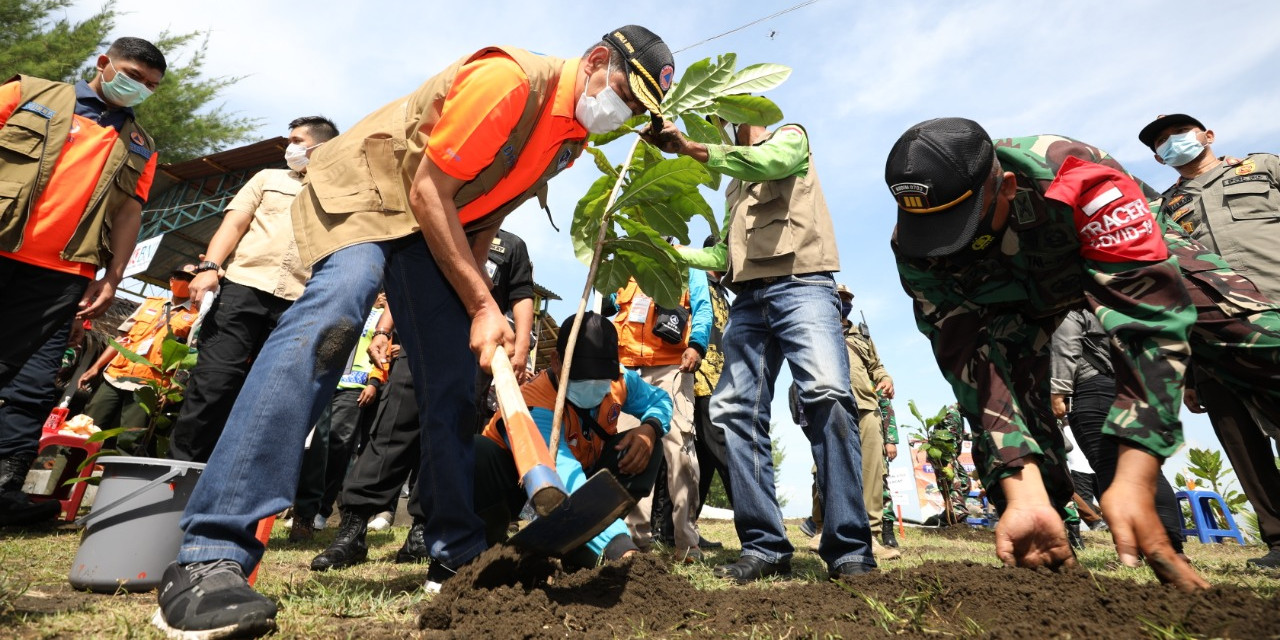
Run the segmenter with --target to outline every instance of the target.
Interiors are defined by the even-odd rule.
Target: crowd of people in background
[[[887,479],[900,445],[893,408],[895,388],[864,323],[853,321],[853,289],[837,282],[836,216],[826,202],[805,128],[728,123],[727,144],[698,144],[668,121],[641,134],[656,149],[694,159],[728,178],[723,236],[678,250],[688,265],[679,306],[663,308],[632,279],[581,320],[568,380],[558,380],[574,316],[561,323],[553,356],[535,363],[533,260],[522,239],[500,228],[504,218],[580,155],[589,134],[612,132],[635,114],[658,114],[676,69],[667,44],[642,26],[612,30],[577,58],[558,59],[500,46],[476,51],[345,131],[320,115],[290,121],[283,168],[261,170],[238,191],[204,252],[170,273],[168,294],[145,298],[112,333],[118,349],[85,332],[115,298],[156,170],[155,145],[132,111],[165,77],[165,56],[148,41],[122,37],[98,58],[94,78],[71,85],[21,75],[0,86],[0,190],[0,270],[0,526],[36,526],[56,518],[59,506],[22,490],[47,414],[58,403],[117,433],[109,445],[125,452],[208,464],[183,516],[184,542],[159,591],[157,626],[178,634],[218,630],[257,636],[273,629],[278,605],[245,582],[265,551],[253,528],[273,513],[291,517],[288,541],[305,546],[336,516],[336,533],[310,564],[313,571],[333,571],[368,560],[367,530],[392,521],[402,495],[408,496],[409,534],[393,561],[426,564],[425,588],[434,591],[487,548],[507,539],[525,504],[506,426],[489,392],[495,350],[507,352],[538,432],[550,444],[557,392],[567,386],[563,430],[552,451],[557,475],[571,492],[601,469],[617,477],[637,506],[563,559],[564,567],[589,567],[656,550],[689,564],[724,544],[701,536],[698,520],[716,474],[732,507],[741,556],[712,573],[738,583],[791,574],[792,549],[776,493],[771,410],[782,366],[790,369],[792,414],[814,453],[813,511],[801,526],[832,580],[852,581],[901,555]],[[1280,475],[1274,455],[1280,371],[1280,273],[1268,232],[1280,217],[1280,159],[1269,154],[1219,158],[1211,150],[1214,134],[1195,118],[1181,114],[1157,117],[1138,136],[1179,177],[1160,195],[1099,149],[1061,135],[994,139],[974,121],[945,117],[908,128],[888,155],[884,178],[899,211],[892,246],[904,289],[956,400],[939,425],[952,442],[939,525],[964,521],[974,481],[998,512],[996,555],[1010,566],[1074,565],[1081,520],[1112,533],[1121,562],[1149,564],[1161,579],[1188,590],[1207,586],[1186,560],[1179,509],[1160,466],[1182,443],[1179,404],[1208,415],[1253,507],[1269,553],[1250,564],[1280,569]],[[150,384],[170,389],[182,375],[172,426],[159,433],[136,393]],[[169,342],[188,345],[198,356],[189,373],[160,369]],[[1064,427],[1069,429],[1093,476],[1072,472]],[[974,477],[958,463],[964,439],[972,442]]]

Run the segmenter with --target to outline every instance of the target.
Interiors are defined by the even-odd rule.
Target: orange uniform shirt
[[[178,306],[171,306],[167,315],[164,308],[171,299],[167,297],[148,297],[138,308],[118,329],[126,335],[119,340],[121,345],[145,357],[157,366],[163,362],[163,341],[167,337],[186,339],[198,314],[188,302]],[[110,362],[104,372],[109,379],[118,380],[129,378],[161,380],[148,366],[133,363],[122,355],[117,355]]]
[[[0,251],[0,256],[51,270],[94,278],[96,269],[92,264],[66,261],[60,255],[70,240],[89,203],[90,198],[118,136],[118,127],[123,125],[126,109],[108,110],[107,106],[84,81],[76,84],[76,108],[70,133],[54,166],[46,187],[33,206],[21,249],[16,253]],[[19,106],[21,88],[18,81],[0,85],[0,127],[5,125],[9,117]],[[154,177],[157,156],[153,152],[138,183],[136,198],[145,204]]]
[[[471,180],[492,163],[519,121],[529,94],[527,77],[518,64],[504,54],[493,53],[466,64],[459,71],[446,97],[439,121],[433,126],[425,154],[446,173],[461,180]],[[464,225],[480,218],[519,195],[540,177],[550,164],[558,161],[556,154],[564,140],[587,138],[588,132],[574,117],[575,98],[573,94],[580,61],[571,59],[565,63],[547,114],[540,118],[509,174],[490,191],[464,206],[459,212],[459,219]],[[572,164],[566,157],[566,167]]]

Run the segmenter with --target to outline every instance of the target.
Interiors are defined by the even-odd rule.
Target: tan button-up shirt
[[[299,257],[290,210],[292,202],[302,186],[302,174],[282,169],[266,169],[255,174],[234,197],[227,209],[248,213],[253,217],[250,226],[225,265],[227,279],[241,285],[255,288],[286,300],[296,300],[301,294],[311,271]]]

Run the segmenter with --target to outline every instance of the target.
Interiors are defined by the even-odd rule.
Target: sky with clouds
[[[116,0],[120,15],[111,38],[127,35],[152,38],[163,32],[208,31],[207,75],[243,77],[220,96],[227,111],[261,119],[261,137],[284,135],[286,122],[300,115],[323,113],[345,128],[381,105],[406,94],[455,59],[489,44],[511,45],[561,57],[575,57],[608,30],[627,23],[643,24],[662,36],[676,53],[677,77],[692,61],[726,52],[737,52],[740,67],[763,61],[785,64],[795,69],[789,81],[769,94],[791,121],[805,125],[835,223],[843,270],[838,277],[856,292],[855,313],[865,313],[881,355],[896,382],[898,415],[909,424],[908,398],[930,413],[953,400],[923,337],[915,330],[908,299],[899,286],[888,245],[896,210],[882,179],[885,156],[897,137],[914,123],[940,116],[972,117],[996,137],[1052,133],[1073,136],[1108,150],[1137,175],[1162,190],[1176,177],[1136,140],[1136,132],[1157,114],[1186,111],[1216,131],[1219,155],[1280,150],[1280,88],[1273,63],[1280,55],[1280,3],[1214,5],[1176,0],[1029,2],[964,0],[885,2],[822,0],[707,43],[686,47],[790,7],[798,1],[714,0],[687,2],[524,2],[473,0],[458,3],[314,1],[305,4],[238,0],[202,3],[161,0]],[[509,218],[506,227],[528,241],[538,281],[566,298],[578,297],[587,269],[575,260],[567,235],[555,231],[532,202]],[[788,454],[781,473],[789,517],[808,513],[810,456],[806,441],[777,402],[774,423]],[[566,231],[576,202],[599,173],[588,160],[565,172],[551,184],[550,205],[558,225]],[[1189,443],[1218,447],[1206,419],[1184,413]],[[100,2],[88,1],[73,5],[67,16],[77,20],[98,9]],[[571,304],[562,301],[551,308],[557,318],[571,313]],[[628,145],[620,141],[604,148],[619,157]],[[1179,455],[1165,467],[1169,474],[1186,463]],[[724,198],[708,191],[707,198],[718,210]]]

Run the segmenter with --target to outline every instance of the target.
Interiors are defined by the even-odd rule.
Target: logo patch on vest
[[[573,154],[570,149],[567,148],[562,150],[556,159],[556,167],[555,172],[557,174],[567,167],[571,160]]]
[[[151,158],[152,152],[144,146],[131,142],[128,144],[129,151],[140,156],[145,159],[149,160]]]
[[[57,112],[48,107],[35,102],[28,102],[21,107],[21,110],[28,111],[36,114],[47,119],[51,119]]]
[[[614,404],[610,409],[607,416],[607,424],[611,426],[616,426],[620,413],[620,405]]]

